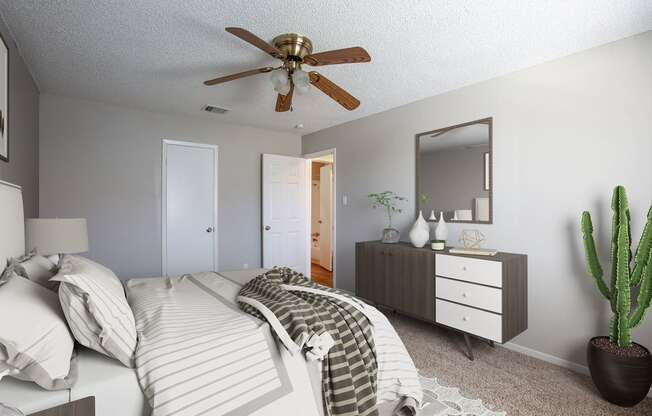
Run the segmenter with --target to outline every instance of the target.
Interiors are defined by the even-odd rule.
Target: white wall
[[[40,217],[84,217],[88,219],[90,251],[87,255],[111,268],[122,278],[157,276],[161,274],[161,166],[162,138],[219,144],[219,263],[222,270],[242,268],[245,263],[257,268],[261,263],[261,153],[299,155],[301,144],[298,135],[228,124],[207,119],[148,112],[87,101],[42,94],[40,109]]]
[[[337,255],[338,287],[354,289],[354,241],[379,239],[384,220],[382,212],[372,210],[366,196],[369,192],[392,190],[411,199],[398,223],[405,239],[414,215],[414,134],[487,117],[494,117],[494,225],[475,226],[488,236],[488,245],[506,251],[526,253],[529,257],[529,330],[515,340],[518,344],[577,363],[585,363],[585,344],[591,336],[606,333],[609,310],[585,272],[579,227],[580,211],[587,209],[593,212],[602,259],[607,259],[610,228],[609,206],[612,187],[618,184],[626,186],[629,195],[634,239],[638,241],[646,212],[652,200],[652,31],[505,76],[470,86],[303,137],[303,153],[337,147],[337,183],[339,196],[349,195],[349,206],[342,206],[340,199],[337,211]],[[652,311],[645,323],[634,334],[638,341],[652,348]],[[450,243],[455,244],[460,230],[470,225],[451,225]]]

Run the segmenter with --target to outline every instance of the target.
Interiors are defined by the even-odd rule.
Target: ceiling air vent
[[[203,108],[204,111],[211,113],[220,114],[224,114],[230,111],[230,110],[212,105],[205,105]]]

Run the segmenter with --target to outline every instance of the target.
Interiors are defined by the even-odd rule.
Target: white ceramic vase
[[[439,240],[446,241],[446,240],[448,236],[448,228],[443,216],[443,212],[440,212],[440,216],[435,232],[435,236],[436,240]]]
[[[417,219],[411,229],[409,233],[410,241],[415,247],[420,248],[424,246],[429,240],[430,235],[429,231],[429,227],[423,216],[421,211],[419,211],[419,215]]]

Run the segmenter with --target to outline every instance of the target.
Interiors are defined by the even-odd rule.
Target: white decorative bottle
[[[428,241],[430,236],[428,223],[424,219],[421,211],[419,211],[419,215],[417,219],[411,229],[409,233],[410,241],[415,247],[420,248],[424,246]]]
[[[447,224],[444,219],[443,212],[440,212],[440,217],[435,232],[435,238],[438,240],[444,241],[447,239],[448,235],[448,229]]]

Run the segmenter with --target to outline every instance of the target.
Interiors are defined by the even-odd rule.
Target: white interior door
[[[263,154],[262,212],[263,268],[269,268],[276,266],[285,266],[309,276],[309,247],[310,243],[309,228],[308,171],[308,161],[302,158]]]
[[[178,142],[164,141],[163,194],[163,275],[174,276],[196,272],[217,270],[217,163],[218,157],[217,146]]]
[[[333,189],[332,172],[332,165],[325,165],[320,168],[320,239],[320,257],[319,262],[322,267],[332,272],[332,202]]]

